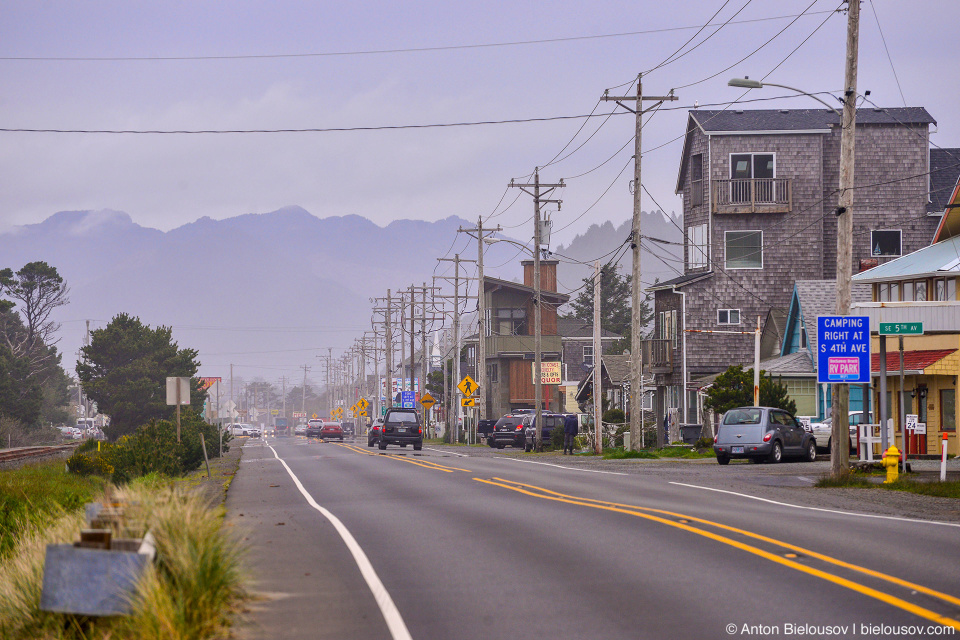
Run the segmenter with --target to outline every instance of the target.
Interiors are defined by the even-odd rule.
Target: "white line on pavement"
[[[625,476],[630,474],[625,473],[577,468],[548,463],[520,459],[509,457],[498,457],[497,459],[513,460],[513,461],[549,466],[562,469],[586,472]]]
[[[747,494],[726,490],[709,487],[676,482],[670,482],[669,484],[739,496],[772,504],[799,509],[825,512],[857,517],[873,518],[907,522],[939,525],[953,527],[960,527],[960,523],[944,522],[874,514],[870,514],[798,505],[780,502]]]
[[[448,453],[461,457],[470,457],[469,455],[457,453],[450,451],[439,450],[428,447],[424,447],[424,449],[437,452],[444,453],[444,454]]]
[[[280,458],[273,446],[267,445],[273,452],[276,459],[280,461],[309,505],[322,514],[335,528],[347,546],[368,586],[371,590],[394,640],[413,640],[395,604],[377,574],[368,558],[356,540],[342,522],[332,513],[317,503],[305,488],[284,460]]]

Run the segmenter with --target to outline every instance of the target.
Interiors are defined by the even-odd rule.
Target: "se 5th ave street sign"
[[[818,316],[817,321],[817,383],[838,383],[861,384],[870,382],[870,341],[869,318],[865,316]]]
[[[879,335],[923,335],[923,326],[922,322],[913,322],[889,323],[879,322]]]

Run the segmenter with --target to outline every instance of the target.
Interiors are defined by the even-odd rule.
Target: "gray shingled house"
[[[656,386],[655,409],[661,420],[668,408],[688,409],[684,422],[697,421],[697,380],[724,370],[732,364],[753,362],[753,335],[684,332],[690,330],[751,332],[769,317],[781,322],[791,303],[795,281],[835,280],[837,187],[839,183],[840,118],[835,112],[824,109],[730,111],[690,110],[676,188],[683,199],[684,263],[674,279],[653,286],[655,319],[654,336],[643,344],[644,370],[654,375]],[[855,161],[853,268],[855,273],[929,245],[940,219],[951,181],[956,184],[957,166],[950,159],[958,150],[930,151],[930,126],[937,123],[923,107],[858,110]],[[777,352],[776,345],[767,345],[766,353]]]

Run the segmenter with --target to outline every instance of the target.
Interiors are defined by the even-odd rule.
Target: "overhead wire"
[[[873,0],[870,0],[870,5],[874,15],[883,46],[895,80],[904,107],[906,107],[907,103],[890,53],[879,19],[878,13]]]

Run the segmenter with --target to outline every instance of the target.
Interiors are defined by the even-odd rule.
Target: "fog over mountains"
[[[319,355],[333,347],[335,356],[370,327],[370,299],[414,284],[431,283],[433,274],[452,273],[448,262],[438,268],[436,258],[459,251],[464,259],[476,259],[476,241],[456,234],[459,227],[471,228],[476,224],[453,216],[434,222],[400,219],[383,228],[360,216],[319,218],[296,206],[264,214],[249,214],[221,220],[207,218],[164,232],[135,224],[127,213],[107,210],[58,212],[41,223],[0,233],[0,267],[18,269],[30,261],[43,260],[56,267],[70,286],[70,304],[57,311],[65,369],[71,371],[89,319],[93,328],[101,327],[121,311],[137,316],[149,326],[170,325],[180,346],[199,349],[203,375],[227,377],[230,363],[235,363],[235,375],[250,379],[258,375],[272,381],[284,376],[303,379],[302,364],[312,368],[307,377],[321,382]],[[555,247],[556,252],[574,260],[589,261],[608,253],[629,236],[630,222],[615,226],[609,222],[594,226],[565,246]],[[497,242],[485,250],[486,275],[519,281],[522,272],[516,246]],[[643,234],[679,242],[681,231],[662,214],[644,214]],[[562,262],[559,274],[562,290],[576,289],[592,268]],[[644,281],[673,278],[676,274],[653,256],[644,256]],[[619,263],[629,273],[630,252]],[[666,245],[675,260],[680,246]],[[468,262],[463,271],[474,276],[474,265]]]

